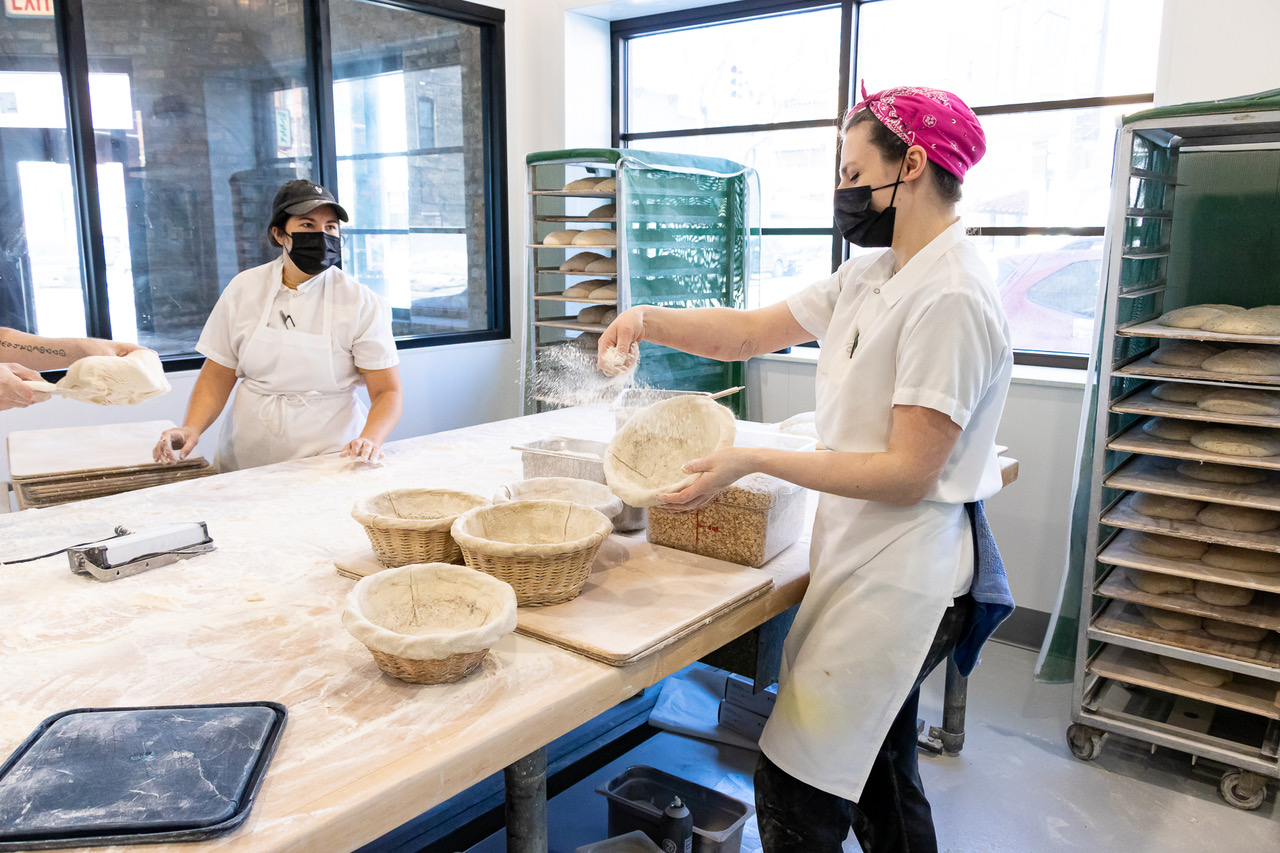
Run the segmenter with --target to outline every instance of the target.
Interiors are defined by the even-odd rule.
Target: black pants
[[[920,683],[953,650],[968,622],[974,605],[967,593],[945,612],[918,677],[879,750],[859,802],[854,803],[804,783],[781,770],[762,753],[754,777],[758,824],[764,853],[839,853],[851,827],[867,853],[937,853],[937,844],[930,808],[919,777],[917,755],[917,719]]]

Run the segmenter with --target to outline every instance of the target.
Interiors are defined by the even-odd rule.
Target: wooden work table
[[[607,440],[613,429],[613,417],[601,406],[547,413],[391,443],[383,466],[369,467],[328,455],[51,508],[0,516],[0,560],[15,559],[110,536],[118,523],[135,530],[177,521],[205,521],[218,551],[105,584],[70,572],[65,554],[0,569],[0,755],[8,755],[48,715],[74,708],[274,700],[287,706],[290,719],[252,810],[243,826],[217,840],[136,848],[162,850],[348,851],[367,843],[527,755],[799,601],[807,584],[807,540],[786,550],[762,570],[774,579],[773,589],[629,666],[613,667],[516,633],[495,644],[481,671],[451,686],[413,686],[381,674],[366,649],[343,630],[340,617],[352,581],[337,576],[332,560],[368,545],[363,530],[349,515],[356,498],[396,487],[448,487],[490,496],[501,483],[522,479],[521,456],[511,446],[554,435]]]

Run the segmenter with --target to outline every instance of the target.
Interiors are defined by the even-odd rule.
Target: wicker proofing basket
[[[342,619],[349,632],[367,647],[380,669],[397,679],[416,684],[438,684],[460,680],[479,666],[493,643],[516,627],[516,601],[510,586],[482,573],[460,566],[436,563],[408,565],[367,576],[351,591]]]
[[[489,504],[488,500],[480,496],[464,492],[444,489],[401,489],[384,492],[356,502],[351,516],[363,525],[379,562],[388,567],[397,567],[417,563],[462,563],[462,555],[450,533],[451,526],[458,515],[468,510]]]
[[[452,528],[452,535],[461,548],[467,565],[510,584],[520,605],[547,605],[561,603],[575,598],[585,584],[597,552],[613,527],[608,518],[592,508],[567,501],[531,500],[469,510],[458,517]]]

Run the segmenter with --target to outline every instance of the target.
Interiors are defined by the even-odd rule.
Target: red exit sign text
[[[5,11],[7,16],[14,17],[54,17],[53,0],[5,0]]]

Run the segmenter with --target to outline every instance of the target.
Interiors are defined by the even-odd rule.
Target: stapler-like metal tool
[[[108,581],[137,574],[153,568],[170,564],[179,560],[213,551],[215,547],[204,522],[188,522],[167,525],[140,532],[127,532],[121,535],[67,549],[71,571],[89,575],[99,580]]]

